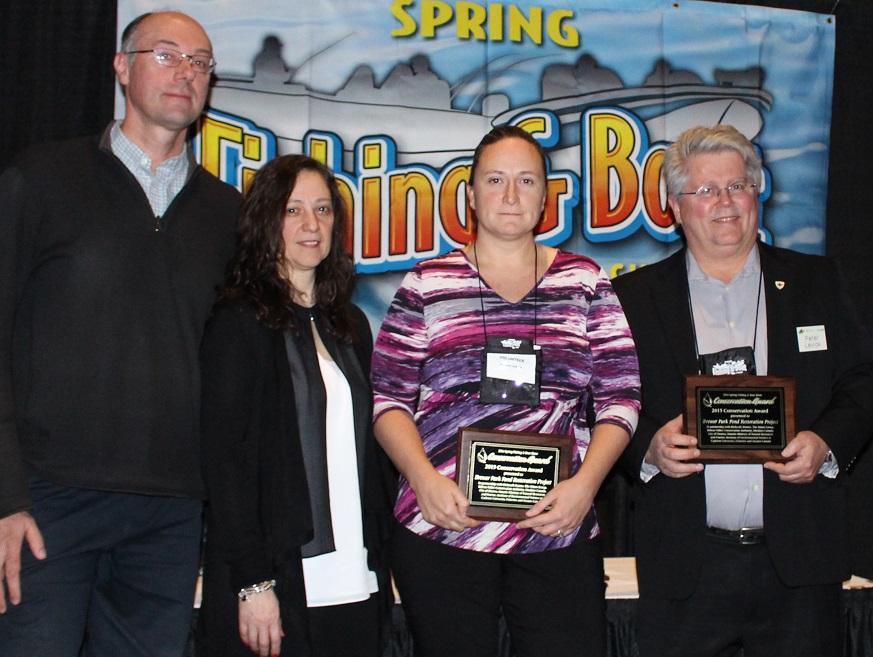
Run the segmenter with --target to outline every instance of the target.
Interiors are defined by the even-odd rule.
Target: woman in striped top
[[[478,219],[476,240],[466,247],[419,264],[405,278],[390,307],[376,342],[372,367],[377,438],[403,475],[394,513],[399,523],[392,546],[393,569],[420,657],[497,655],[497,622],[501,611],[506,619],[517,656],[605,655],[605,611],[602,564],[597,539],[599,529],[592,505],[599,486],[626,445],[636,425],[639,408],[639,377],[633,341],[620,305],[603,270],[590,259],[536,244],[534,234],[545,204],[546,179],[545,155],[537,142],[520,128],[496,127],[475,150],[467,198]],[[457,430],[465,426],[571,436],[574,444],[570,477],[550,490],[519,522],[481,522],[468,517],[468,500],[455,483]],[[538,345],[542,363],[539,389],[530,403],[493,403],[480,397],[482,357],[488,337],[509,337]]]

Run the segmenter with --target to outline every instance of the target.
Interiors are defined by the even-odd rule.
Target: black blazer
[[[782,483],[774,473],[765,470],[763,509],[768,548],[779,577],[790,586],[840,582],[849,576],[844,475],[873,432],[873,350],[845,296],[836,267],[829,260],[759,244],[767,313],[768,375],[796,377],[797,390],[797,431],[812,430],[823,438],[836,456],[841,474],[834,480],[818,476],[807,485]],[[682,411],[683,375],[697,371],[688,297],[685,248],[667,259],[613,280],[636,342],[642,385],[642,416],[623,461],[636,483],[636,556],[641,593],[656,591],[669,597],[682,598],[692,594],[700,572],[706,521],[704,475],[673,479],[660,474],[644,485],[639,481],[640,466],[655,431]],[[798,349],[796,326],[825,325],[828,350],[801,353]]]
[[[209,502],[207,507],[203,600],[198,623],[198,654],[251,656],[238,637],[237,591],[258,582],[276,578],[284,631],[283,654],[309,655],[305,594],[299,548],[312,537],[312,523],[291,379],[283,331],[268,329],[257,321],[253,307],[241,302],[219,302],[207,327],[201,349],[202,391],[202,452]],[[383,607],[387,611],[393,603],[384,547],[391,524],[393,471],[370,431],[366,440],[361,494],[364,537],[370,566],[377,574]],[[349,306],[357,339],[354,350],[368,382],[372,341],[368,321],[357,306]],[[324,339],[329,349],[335,348],[334,340]],[[328,335],[322,325],[320,335]]]

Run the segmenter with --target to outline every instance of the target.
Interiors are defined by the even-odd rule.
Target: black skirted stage
[[[608,653],[610,657],[639,657],[635,636],[636,627],[637,591],[635,561],[632,557],[604,558],[605,571],[609,579],[607,586]],[[873,581],[854,577],[843,586],[844,638],[844,657],[873,657]],[[413,647],[401,603],[394,607],[392,629],[383,657],[414,657]],[[499,657],[515,657],[505,625],[500,621]],[[204,655],[195,656],[192,642],[186,657],[209,657]],[[741,649],[734,657],[743,657]],[[580,648],[580,657],[584,656],[584,650]],[[235,631],[234,627],[227,631]]]

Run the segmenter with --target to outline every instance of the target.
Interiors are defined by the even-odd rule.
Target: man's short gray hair
[[[125,27],[122,33],[121,44],[121,52],[127,53],[135,49],[135,41],[138,29],[143,20],[154,14],[152,12],[147,12],[136,17]]]
[[[754,146],[744,135],[731,125],[723,124],[712,127],[697,126],[686,130],[666,149],[663,160],[662,175],[665,182],[668,194],[673,196],[685,190],[689,175],[687,161],[692,155],[733,151],[739,154],[745,163],[747,181],[759,185],[761,181],[762,162]]]

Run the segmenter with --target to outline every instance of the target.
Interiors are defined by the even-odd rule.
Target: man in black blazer
[[[670,206],[684,234],[687,247],[662,261],[613,281],[634,335],[640,362],[643,404],[639,425],[624,458],[638,485],[636,515],[637,564],[640,588],[639,641],[642,657],[734,655],[741,645],[746,656],[795,657],[841,656],[840,582],[849,576],[844,476],[873,432],[873,357],[868,336],[862,331],[844,295],[837,270],[829,260],[758,243],[758,191],[762,164],[752,144],[732,126],[686,130],[665,153],[663,172]],[[736,371],[796,378],[796,436],[781,453],[786,462],[760,465],[704,465],[694,462],[699,453],[694,438],[683,433],[683,376],[702,372],[700,354],[712,354],[708,362],[732,363]]]

